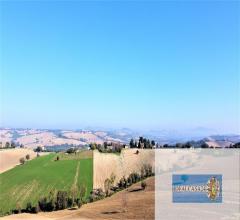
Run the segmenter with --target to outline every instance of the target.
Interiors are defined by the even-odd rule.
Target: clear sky
[[[187,1],[183,2],[170,1],[160,2],[138,1],[121,2],[111,1],[94,1],[90,2],[76,1],[45,1],[41,2],[31,1],[1,1],[1,100],[0,105],[1,117],[0,126],[22,127],[59,128],[80,128],[87,126],[120,127],[152,129],[183,129],[199,127],[212,128],[222,132],[239,132],[240,117],[238,111],[240,107],[239,74],[239,1]]]

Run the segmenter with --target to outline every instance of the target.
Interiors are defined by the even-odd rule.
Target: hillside
[[[123,142],[127,140],[124,136],[118,135],[114,133],[99,131],[73,130],[66,130],[32,129],[10,129],[6,128],[6,129],[2,128],[0,131],[0,148],[5,146],[6,142],[13,142],[19,145],[23,145],[28,148],[35,148],[38,146],[42,146],[46,147],[66,145],[69,146],[83,146],[91,143],[95,143],[102,144],[106,141],[115,142]]]
[[[87,204],[77,210],[63,210],[55,212],[46,213],[30,214],[21,214],[8,216],[1,218],[4,220],[18,220],[22,219],[35,220],[59,220],[57,219],[66,220],[89,219],[96,219],[100,220],[107,219],[150,219],[148,220],[154,219],[155,209],[155,196],[154,192],[155,188],[155,177],[151,177],[146,180],[147,186],[145,190],[137,190],[141,187],[139,183],[133,185],[129,188],[113,195],[113,196],[107,198],[96,202]]]
[[[25,158],[27,154],[29,154],[31,159],[35,158],[37,155],[37,153],[30,149],[3,149],[5,150],[0,150],[0,173],[4,172],[14,167],[19,164],[19,159],[23,157]]]
[[[110,174],[116,175],[115,183],[118,183],[123,176],[128,177],[131,173],[135,172],[140,173],[143,166],[146,165],[150,165],[154,170],[155,156],[155,151],[152,149],[123,149],[120,155],[119,154],[99,153],[96,149],[94,152],[94,161],[93,165],[94,169],[93,182],[93,188],[104,188],[104,181],[112,175]]]
[[[86,196],[88,196],[93,186],[93,163],[92,154],[89,150],[87,156],[85,152],[82,157],[80,152],[75,158],[59,154],[60,160],[56,161],[56,154],[50,154],[45,156],[41,156],[33,160],[27,162],[26,164],[18,166],[4,173],[0,174],[0,215],[5,214],[11,210],[15,209],[17,205],[24,209],[29,201],[34,205],[41,198],[48,195],[51,192],[55,193],[59,190],[69,191],[74,184],[83,185],[86,187]]]

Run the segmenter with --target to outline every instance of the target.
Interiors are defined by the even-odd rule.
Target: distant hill
[[[77,130],[67,130],[33,129],[20,129],[0,128],[0,148],[5,146],[5,142],[13,142],[19,145],[23,145],[28,148],[35,148],[39,146],[56,147],[68,147],[75,146],[82,147],[87,145],[91,143],[103,144],[103,142],[115,142],[128,144],[132,138],[137,139],[141,136],[155,141],[160,145],[168,144],[173,145],[177,143],[184,143],[190,141],[199,142],[201,143],[206,142],[209,146],[218,147],[227,147],[240,141],[240,135],[207,135],[215,132],[209,129],[199,128],[189,131],[181,132],[173,130],[164,130],[136,131],[129,129],[125,128],[119,129],[110,129],[106,130],[102,129],[91,129],[85,130],[81,129]]]
[[[63,145],[74,146],[83,146],[92,143],[102,144],[106,141],[113,142],[121,142],[121,143],[125,141],[121,135],[114,134],[110,132],[100,131],[96,131],[74,130],[63,130],[29,129],[11,129],[5,128],[0,130],[0,148],[5,146],[5,142],[9,142],[9,143],[13,142],[18,145],[23,145],[28,148],[35,148],[39,146],[59,146]]]
[[[206,138],[203,139],[204,142],[210,146],[219,148],[228,147],[231,145],[235,144],[236,143],[240,142],[240,135],[213,135],[215,136],[210,136]]]

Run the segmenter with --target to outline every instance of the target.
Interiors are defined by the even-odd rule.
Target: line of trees
[[[209,148],[209,145],[207,143],[203,142],[198,142],[192,141],[190,142],[183,143],[169,144],[165,144],[161,146],[157,147],[160,148],[193,148],[191,147],[196,148]]]
[[[142,189],[144,190],[146,186],[146,184],[143,180],[148,177],[152,176],[156,175],[155,174],[151,165],[147,164],[145,164],[141,169],[141,170],[140,174],[136,172],[131,173],[127,178],[124,175],[114,187],[114,183],[115,179],[116,178],[114,174],[111,174],[110,178],[107,178],[104,183],[104,192],[102,188],[101,188],[93,190],[90,195],[90,202],[96,201],[112,195],[116,192],[120,191],[127,188],[133,184],[138,182],[142,181],[141,184]]]
[[[83,185],[80,186],[73,186],[69,192],[65,191],[56,191],[58,192],[51,191],[48,196],[43,197],[35,204],[28,202],[25,208],[21,208],[20,204],[19,203],[16,205],[16,209],[12,210],[12,213],[15,214],[26,212],[27,213],[37,213],[41,211],[46,212],[48,212],[60,210],[68,208],[74,208],[78,207],[79,208],[88,201],[85,199],[86,191],[86,187]]]
[[[130,148],[138,148],[147,149],[151,149],[156,147],[156,144],[154,140],[150,140],[142,137],[139,137],[139,139],[137,141],[133,139],[131,139],[129,144]]]
[[[4,142],[6,143],[0,142],[0,148],[5,148],[3,149],[7,148],[5,149],[12,148],[16,148],[17,146],[17,144],[16,143],[12,141],[13,142]],[[18,147],[23,148],[24,146],[22,144]]]
[[[93,143],[89,144],[89,146],[91,150],[96,150],[96,148],[99,152],[104,153],[121,153],[121,151],[126,145],[124,144],[112,142],[104,142],[103,144],[99,144]]]
[[[231,145],[227,148],[240,148],[240,142],[233,144],[229,144]]]

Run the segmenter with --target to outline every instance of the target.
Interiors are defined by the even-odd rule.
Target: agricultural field
[[[69,191],[73,185],[83,185],[86,189],[85,197],[88,197],[93,187],[93,162],[92,153],[79,152],[73,155],[59,154],[50,154],[45,156],[41,156],[28,162],[24,165],[20,165],[4,173],[0,174],[0,215],[3,215],[19,206],[23,209],[29,201],[34,205],[38,200],[44,196],[48,196],[50,192],[56,192],[59,190]]]
[[[152,149],[122,149],[121,154],[111,153],[101,153],[95,149],[93,152],[94,160],[93,165],[94,169],[93,180],[93,188],[104,188],[104,181],[108,178],[113,174],[116,178],[115,179],[115,186],[123,176],[128,177],[132,172],[140,173],[143,166],[146,165],[150,165],[154,170],[155,158],[155,151]]]
[[[2,173],[10,169],[11,169],[20,163],[19,160],[21,157],[25,158],[27,154],[28,156],[29,154],[31,160],[37,156],[37,153],[30,149],[23,148],[19,148],[17,149],[0,149],[0,173]],[[40,153],[43,154],[48,154],[46,153]]]

